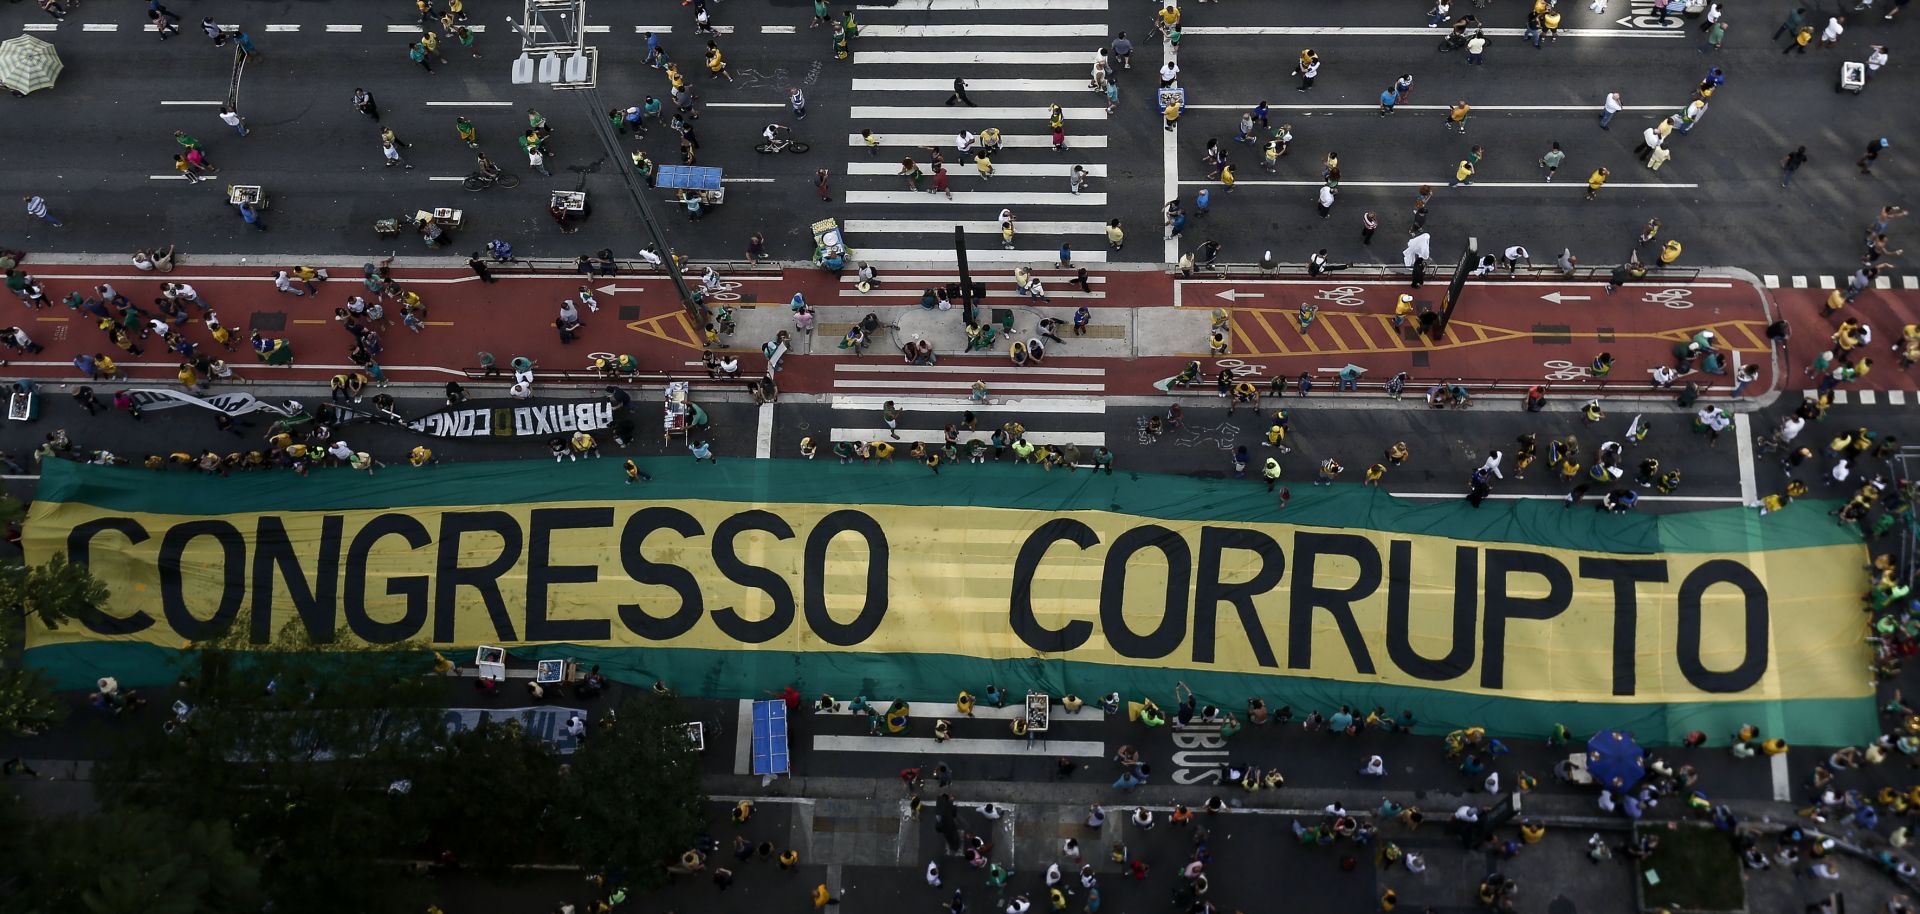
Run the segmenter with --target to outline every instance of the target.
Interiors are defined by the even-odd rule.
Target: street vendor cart
[[[674,192],[669,197],[678,201],[684,196],[678,192],[683,191],[698,195],[704,205],[713,206],[724,202],[725,190],[722,184],[722,168],[707,166],[690,166],[668,165],[659,168],[656,178],[656,187]]]
[[[269,202],[262,186],[256,185],[229,185],[227,189],[229,204],[237,206],[243,203],[249,204],[256,210],[265,210],[269,208]]]
[[[830,217],[813,223],[811,227],[815,241],[814,262],[821,267],[837,275],[844,270],[847,261],[852,255],[845,245],[843,233],[836,220]]]
[[[690,400],[690,385],[684,381],[673,381],[666,386],[663,402],[663,441],[670,443],[675,435],[680,435],[683,445],[687,441],[692,430],[707,425],[709,420],[705,411]]]

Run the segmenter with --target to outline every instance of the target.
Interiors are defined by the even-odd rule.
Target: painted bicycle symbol
[[[1573,381],[1585,379],[1589,376],[1589,369],[1585,366],[1579,366],[1564,360],[1550,360],[1543,363],[1543,367],[1548,370],[1543,379],[1550,381]]]
[[[1364,304],[1364,300],[1357,297],[1366,290],[1360,287],[1348,286],[1343,286],[1321,290],[1315,295],[1318,299],[1347,307],[1356,307]]]
[[[1694,306],[1690,298],[1691,290],[1683,288],[1671,288],[1647,292],[1643,295],[1642,302],[1647,303],[1658,303],[1672,309],[1688,309]]]
[[[1216,367],[1229,372],[1233,377],[1241,377],[1258,374],[1265,371],[1266,366],[1262,364],[1250,364],[1238,359],[1230,358],[1216,360]]]
[[[718,284],[718,291],[709,291],[704,294],[705,300],[726,301],[739,301],[743,297],[736,290],[742,287],[743,283],[728,281],[723,281]]]

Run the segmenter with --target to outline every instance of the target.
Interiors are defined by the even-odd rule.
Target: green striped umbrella
[[[22,35],[0,43],[0,83],[22,95],[53,86],[64,66],[52,44],[30,35]]]

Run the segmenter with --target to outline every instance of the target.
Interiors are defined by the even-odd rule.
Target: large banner
[[[613,421],[613,406],[604,400],[543,402],[523,401],[478,401],[428,414],[408,423],[408,427],[417,432],[438,437],[470,438],[489,437],[548,437],[609,428]]]
[[[581,656],[635,676],[700,679],[682,690],[718,696],[754,695],[798,678],[809,688],[939,698],[989,682],[1095,695],[1116,689],[1166,697],[1181,678],[1227,708],[1257,694],[1330,710],[1330,703],[1411,708],[1428,721],[1472,722],[1499,713],[1511,728],[1638,722],[1652,742],[1707,721],[1730,730],[1750,716],[1766,730],[1849,739],[1872,733],[1873,710],[1857,593],[1862,551],[1813,504],[1769,517],[1733,510],[1649,519],[1508,502],[1499,516],[1456,505],[1409,505],[1358,486],[1315,491],[1280,513],[1253,486],[1229,481],[1029,473],[1025,467],[984,467],[966,481],[899,468],[746,460],[729,467],[655,462],[650,486],[624,486],[614,460],[529,468],[511,463],[366,475],[175,477],[154,487],[147,472],[51,462],[24,536],[30,562],[63,550],[107,579],[115,595],[109,610],[59,630],[30,629],[33,650],[119,642],[176,649],[239,626],[260,645],[291,624],[318,638],[367,644],[503,645],[525,656]]]

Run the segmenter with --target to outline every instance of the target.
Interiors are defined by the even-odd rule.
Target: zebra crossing
[[[851,133],[847,135],[843,225],[859,259],[877,263],[952,263],[954,225],[965,227],[971,264],[1052,263],[1062,243],[1072,243],[1075,263],[1106,263],[1107,116],[1104,98],[1087,84],[1094,53],[1109,37],[1108,0],[1033,3],[1028,0],[898,0],[855,6],[863,26],[853,54]],[[980,175],[969,155],[958,152],[954,138],[963,130],[978,134],[997,127],[1004,138],[989,179]],[[932,194],[927,145],[941,150],[953,197]],[[1048,120],[1049,104],[1062,105],[1067,149],[1055,152]],[[911,157],[929,175],[917,191],[907,189],[900,160]],[[1002,245],[999,216],[1002,209],[1013,211],[1016,234],[1011,250]],[[957,76],[966,79],[968,96],[975,104],[946,104]],[[1090,185],[1073,194],[1069,176],[1075,163],[1086,169]],[[863,128],[877,137],[876,149],[869,151]]]
[[[1014,421],[1025,427],[1025,439],[1036,445],[1055,446],[1074,445],[1084,449],[1106,446],[1105,417],[1106,369],[1098,367],[1039,366],[1014,369],[998,361],[972,360],[977,364],[952,364],[958,357],[936,365],[918,366],[899,364],[836,364],[828,401],[833,411],[831,441],[867,441],[896,440],[903,445],[944,443],[947,424],[961,425],[959,441],[987,440],[995,429]],[[899,412],[898,439],[892,439],[884,419],[885,404],[891,401]],[[977,402],[971,395],[973,381],[984,380],[989,386],[989,397]],[[960,424],[970,411],[977,420],[973,431]]]

